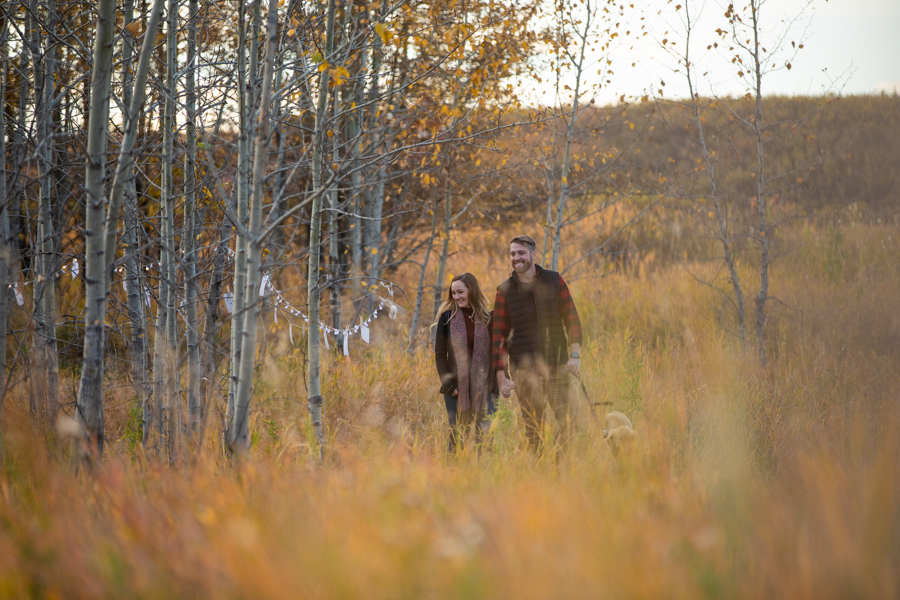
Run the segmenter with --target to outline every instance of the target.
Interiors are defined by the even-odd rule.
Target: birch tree
[[[154,1],[140,56],[115,175],[110,196],[107,203],[103,181],[106,164],[107,130],[109,117],[115,11],[115,0],[100,0],[93,56],[93,68],[91,80],[91,105],[88,124],[88,141],[86,155],[86,265],[85,338],[82,362],[82,370],[77,399],[77,417],[83,424],[90,454],[97,456],[101,455],[104,446],[103,403],[105,318],[120,210],[125,182],[130,172],[138,114],[142,105],[151,53],[163,6],[163,0]]]
[[[323,400],[321,388],[321,363],[319,347],[320,311],[320,301],[321,293],[319,271],[323,194],[324,196],[323,168],[326,139],[325,130],[327,119],[326,110],[328,103],[328,73],[324,68],[319,75],[318,96],[315,117],[315,124],[312,169],[312,185],[316,195],[312,201],[309,240],[309,254],[307,274],[307,303],[310,332],[308,338],[308,385],[308,408],[312,425],[320,447],[320,453],[324,456],[325,446],[325,438],[323,420]],[[328,61],[332,59],[335,15],[335,0],[328,0],[324,60]]]
[[[810,163],[801,164],[770,160],[767,155],[773,147],[801,134],[799,129],[820,107],[807,114],[796,114],[768,122],[764,113],[763,86],[769,74],[789,68],[804,44],[798,24],[809,2],[794,16],[778,20],[775,29],[766,28],[762,18],[764,2],[752,0],[739,10],[730,4],[724,16],[726,23],[716,30],[716,41],[707,46],[707,55],[695,53],[692,38],[695,33],[697,4],[688,1],[674,9],[685,35],[683,51],[676,51],[671,43],[664,45],[683,70],[690,96],[687,101],[670,103],[680,110],[663,113],[664,122],[673,131],[692,142],[697,152],[696,164],[682,173],[678,193],[695,204],[701,235],[714,240],[721,250],[720,259],[727,270],[727,284],[694,274],[696,278],[719,292],[725,305],[733,308],[740,340],[746,342],[749,317],[745,297],[752,283],[759,285],[754,305],[757,350],[761,362],[766,363],[766,336],[767,306],[773,301],[782,302],[771,294],[769,276],[772,237],[782,220],[795,217],[785,207],[785,196],[802,182]],[[747,95],[738,99],[700,94],[696,63],[716,58],[720,41],[731,60],[727,67],[736,70],[736,80],[746,85]],[[756,250],[751,260],[756,278],[741,272],[736,253],[748,242]],[[717,112],[738,126],[738,135],[731,131],[726,136],[710,132],[710,121]],[[778,198],[776,219],[771,216],[772,197]],[[690,117],[687,125],[677,117],[686,108]],[[693,173],[702,177],[705,185],[694,187]],[[710,200],[710,210],[701,210],[697,205]],[[742,208],[741,201],[749,196],[749,206]],[[658,99],[657,106],[665,108],[667,104]],[[790,39],[801,35],[799,42]],[[766,104],[779,102],[771,98]]]
[[[33,347],[37,349],[38,369],[32,373],[32,385],[40,385],[39,391],[31,396],[40,403],[32,408],[43,423],[54,421],[59,401],[59,375],[56,324],[57,319],[55,275],[56,268],[55,235],[53,223],[53,201],[52,156],[53,136],[51,111],[54,91],[56,43],[52,36],[43,36],[48,45],[43,46],[40,31],[42,27],[55,32],[55,3],[51,1],[44,12],[37,0],[33,0],[29,9],[32,25],[29,32],[31,47],[35,102],[36,148],[39,184],[38,221],[38,246],[34,264],[34,300],[35,341]],[[45,22],[39,22],[43,11]]]
[[[10,241],[9,202],[7,193],[6,128],[6,110],[0,110],[0,465],[4,464],[3,459],[5,416],[4,410],[7,388],[7,369],[6,365],[9,304],[9,277],[12,252]],[[5,19],[0,26],[0,98],[6,98],[7,89],[8,49],[7,39],[8,31],[8,23]]]
[[[231,428],[230,445],[232,452],[243,452],[250,448],[249,414],[256,355],[256,343],[259,312],[259,303],[254,292],[260,286],[262,250],[264,240],[261,236],[264,197],[263,184],[268,157],[270,106],[272,102],[272,87],[275,56],[278,44],[277,27],[277,16],[278,0],[269,0],[266,29],[265,62],[260,99],[252,175],[248,247],[248,261],[245,294],[249,307],[243,329],[242,352],[235,405],[235,417]],[[333,27],[333,15],[330,20]]]
[[[184,164],[185,182],[185,220],[184,249],[185,315],[187,335],[187,361],[188,379],[187,400],[190,418],[189,423],[192,441],[199,430],[201,415],[200,374],[200,340],[197,309],[198,300],[197,287],[197,240],[199,229],[199,217],[197,207],[196,155],[197,151],[196,116],[197,29],[197,23],[199,7],[197,0],[189,0],[188,25],[187,61],[185,77],[186,105],[186,148]]]

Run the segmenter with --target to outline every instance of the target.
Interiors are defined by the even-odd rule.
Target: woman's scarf
[[[487,325],[479,318],[475,319],[473,354],[471,368],[469,362],[466,317],[461,310],[457,310],[450,321],[450,340],[456,364],[458,387],[458,412],[472,410],[482,413],[487,411],[488,403],[491,342]]]

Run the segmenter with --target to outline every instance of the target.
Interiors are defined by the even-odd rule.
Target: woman
[[[441,382],[440,392],[444,395],[450,429],[448,451],[453,452],[457,444],[458,430],[476,422],[476,439],[480,440],[482,432],[490,426],[485,417],[494,411],[493,383],[496,379],[490,376],[492,315],[488,308],[488,301],[481,289],[475,276],[467,272],[453,277],[447,298],[438,311],[439,317],[433,325],[436,329],[435,346],[436,364]]]

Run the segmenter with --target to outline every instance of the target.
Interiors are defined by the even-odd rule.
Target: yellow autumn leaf
[[[331,80],[332,86],[340,86],[345,78],[347,78],[350,76],[349,72],[344,66],[339,65],[330,70]]]
[[[376,34],[380,37],[383,43],[387,43],[392,39],[393,35],[389,30],[386,24],[382,23],[375,24],[375,30]]]
[[[293,36],[295,33],[295,29],[291,28],[287,33],[288,37],[293,37]]]

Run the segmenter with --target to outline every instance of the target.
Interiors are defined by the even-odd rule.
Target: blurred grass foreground
[[[379,330],[373,344],[347,360],[330,356],[323,371],[330,447],[325,462],[319,461],[308,431],[301,355],[288,347],[286,331],[271,330],[269,353],[255,386],[251,452],[237,465],[222,457],[213,419],[196,463],[172,469],[143,455],[134,437],[128,386],[114,387],[106,425],[110,451],[92,473],[72,466],[68,446],[32,425],[21,385],[7,399],[7,427],[0,485],[0,598],[645,598],[887,598],[900,596],[900,231],[896,225],[845,221],[837,226],[800,225],[782,232],[797,250],[781,258],[771,273],[782,304],[771,308],[769,361],[762,367],[753,348],[744,351],[717,310],[722,300],[680,263],[645,263],[601,279],[586,278],[572,284],[586,330],[584,380],[595,401],[608,401],[631,418],[640,439],[631,454],[616,462],[580,398],[578,432],[567,451],[525,452],[515,401],[501,402],[488,447],[446,456],[444,415],[430,353],[424,345],[412,356],[402,351],[403,331]],[[505,271],[501,242],[498,248],[469,246],[450,260],[453,273],[480,264],[479,279],[499,281]]]

